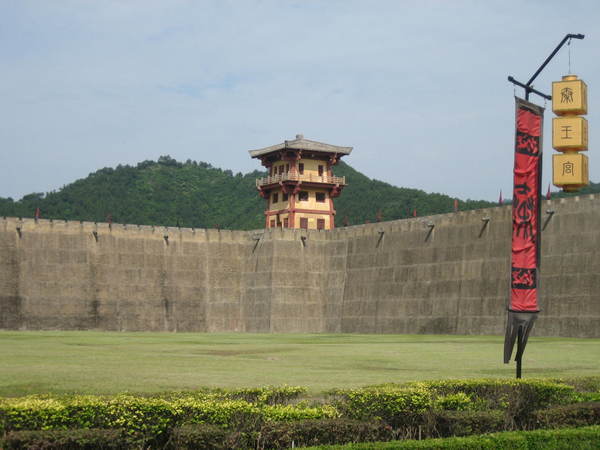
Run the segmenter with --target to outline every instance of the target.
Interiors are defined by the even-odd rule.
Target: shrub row
[[[338,412],[332,406],[310,407],[303,405],[276,405],[256,404],[241,400],[220,400],[191,397],[182,397],[173,399],[136,397],[128,395],[120,395],[112,398],[107,398],[92,396],[79,396],[60,398],[38,397],[34,396],[12,399],[5,398],[0,401],[0,431],[81,428],[119,428],[131,433],[140,433],[156,436],[176,426],[188,423],[205,423],[240,429],[248,428],[253,429],[265,422],[274,421],[290,421],[338,416]]]
[[[301,443],[322,442],[347,442],[350,435],[363,436],[360,440],[462,436],[503,430],[600,424],[600,402],[580,402],[599,393],[593,391],[596,385],[593,379],[579,385],[580,392],[559,380],[459,380],[383,385],[364,388],[332,391],[332,404],[309,407],[305,401],[292,405],[287,403],[304,394],[306,389],[293,387],[226,390],[214,389],[191,392],[170,393],[145,397],[126,395],[111,397],[89,396],[36,396],[0,399],[0,433],[22,430],[119,429],[140,445],[164,445],[167,440],[180,439],[183,445],[186,436],[203,435],[202,439],[241,444],[257,447],[261,441],[268,448]]]
[[[526,449],[531,450],[557,450],[570,449],[577,450],[598,449],[600,440],[600,426],[592,426],[583,428],[510,432],[497,433],[479,436],[424,440],[412,440],[372,443],[360,443],[341,446],[327,446],[311,447],[310,450],[384,450],[388,449],[421,450],[481,450],[485,449],[504,450]]]
[[[185,426],[174,430],[169,441],[160,446],[166,449],[198,450],[207,449],[222,450],[231,448],[250,449],[279,449],[295,447],[305,444],[319,443],[320,447],[310,447],[314,450],[419,449],[445,449],[449,450],[476,449],[537,449],[541,450],[564,449],[598,449],[600,445],[600,426],[560,429],[496,433],[466,437],[456,437],[439,439],[407,440],[382,442],[377,439],[389,439],[391,432],[378,423],[362,423],[339,419],[329,421],[329,428],[318,427],[315,431],[316,422],[308,421],[301,425],[297,423],[293,431],[278,424],[274,424],[260,433],[253,434],[228,432],[216,426],[205,424]],[[9,432],[0,443],[4,449],[60,449],[64,450],[89,449],[119,449],[145,448],[145,446],[134,441],[128,434],[121,430],[89,429],[85,430],[54,430]],[[322,445],[333,442],[340,445]]]
[[[4,438],[1,443],[1,448],[6,450],[21,449],[86,449],[93,450],[97,449],[118,450],[135,448],[136,444],[134,440],[126,433],[122,430],[104,429],[77,429],[73,430],[54,430],[10,432]]]
[[[316,445],[355,442],[367,442],[389,440],[395,437],[391,428],[382,422],[364,422],[339,418],[333,419],[309,420],[285,423],[267,423],[259,431],[252,433],[242,433],[238,432],[224,433],[223,430],[209,425],[188,425],[174,430],[170,443],[177,449],[201,449],[205,448],[218,449],[241,448],[264,449],[285,449],[309,445]]]
[[[336,406],[343,413],[355,418],[375,416],[395,426],[406,426],[418,420],[414,415],[427,410],[504,410],[507,423],[515,428],[530,427],[534,411],[551,406],[569,404],[582,399],[572,386],[553,381],[543,380],[477,379],[475,380],[457,380],[418,382],[403,384],[387,384],[352,390],[337,390],[329,392],[337,399]]]
[[[160,447],[168,449],[229,449],[233,448],[272,449],[281,449],[306,445],[391,440],[394,436],[390,426],[375,422],[363,422],[346,419],[322,419],[283,423],[265,423],[259,431],[251,432],[229,431],[211,424],[200,424],[186,425],[173,429],[169,436],[161,441],[142,440],[139,436],[131,435],[123,430],[99,429],[16,431],[8,432],[1,448],[10,449],[32,448],[39,449],[94,449],[99,448],[114,449]]]
[[[282,404],[286,404],[298,398],[307,392],[307,388],[296,386],[267,386],[265,387],[257,387],[230,389],[216,388],[205,388],[195,391],[173,392],[168,392],[151,396],[170,400],[182,397],[193,397],[207,399],[222,399],[243,400],[251,403],[271,405]]]
[[[347,417],[362,420],[373,418],[379,420],[383,420],[394,427],[413,426],[420,422],[423,413],[431,408],[433,403],[432,392],[423,385],[419,385],[410,388],[394,386],[385,386],[377,388],[368,388],[345,390],[337,390],[334,404],[341,414]]]
[[[536,423],[537,427],[542,428],[569,426],[579,427],[594,424],[600,424],[600,401],[595,402],[584,402],[570,405],[558,406],[537,411],[535,415]]]
[[[586,376],[584,377],[562,378],[554,378],[547,380],[561,384],[565,384],[574,387],[577,392],[590,393],[600,393],[600,376]]]

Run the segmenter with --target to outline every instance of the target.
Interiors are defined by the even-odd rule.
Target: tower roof
[[[259,149],[249,151],[252,158],[259,157],[277,151],[286,149],[305,150],[327,153],[334,153],[344,155],[348,155],[352,152],[352,147],[342,147],[310,140],[304,138],[303,134],[298,134],[294,140],[286,140],[282,143]]]

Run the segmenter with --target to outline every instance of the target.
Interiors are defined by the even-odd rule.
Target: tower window
[[[308,229],[308,218],[300,218],[300,228],[304,229]]]
[[[316,195],[316,201],[322,203],[324,203],[326,198],[325,193],[319,192],[317,192]]]
[[[306,191],[300,191],[298,195],[298,201],[308,201],[309,199],[309,193]]]
[[[275,228],[275,219],[271,219],[273,220],[270,220],[270,228]]]
[[[318,230],[322,230],[325,229],[325,219],[317,219],[317,228]]]
[[[277,203],[278,201],[278,193],[274,193],[272,197],[272,203]]]
[[[288,195],[287,193],[283,193],[282,196],[282,201],[288,201]]]
[[[323,176],[324,166],[322,165],[318,165],[318,174],[319,176]]]
[[[284,218],[283,220],[283,224],[284,228],[289,228],[289,220],[288,218]]]
[[[278,169],[280,175],[283,174],[284,166],[282,165],[280,165]]]
[[[289,172],[289,166],[290,168],[289,162],[287,165],[286,163],[285,170],[286,173]]]
[[[304,174],[304,165],[303,163],[299,163],[298,168],[299,174]]]

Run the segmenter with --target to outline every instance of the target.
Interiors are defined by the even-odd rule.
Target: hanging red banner
[[[513,218],[512,240],[511,295],[510,310],[534,312],[538,312],[537,295],[538,264],[540,233],[539,225],[541,158],[541,144],[543,113],[543,108],[517,98],[514,179],[512,220]]]
[[[505,362],[509,361],[517,334],[521,337],[521,354],[538,313],[538,276],[541,232],[540,227],[540,197],[542,148],[543,108],[516,97],[516,126],[512,226],[511,291],[505,343]]]

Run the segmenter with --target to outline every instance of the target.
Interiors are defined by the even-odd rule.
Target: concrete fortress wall
[[[8,218],[0,219],[0,329],[75,329],[213,332],[222,331],[257,332],[305,332],[503,334],[509,290],[511,206],[363,225],[327,231],[283,230],[236,231],[200,230],[124,225]],[[540,292],[541,311],[533,333],[540,336],[600,337],[600,198],[591,195],[543,202],[543,211],[553,210],[555,214],[544,214]]]

